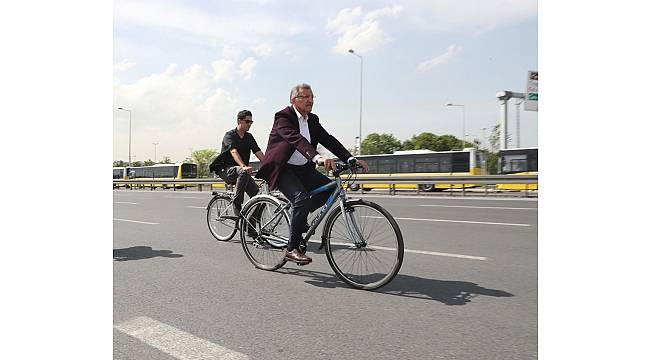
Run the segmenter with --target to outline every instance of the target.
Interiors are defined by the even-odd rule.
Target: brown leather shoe
[[[289,252],[285,252],[285,259],[300,264],[307,264],[311,262],[312,260],[311,258],[299,252],[298,249],[295,249]]]

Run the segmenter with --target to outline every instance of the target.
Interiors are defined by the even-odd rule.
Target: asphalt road
[[[338,279],[331,269],[323,252],[310,247],[313,263],[303,268],[290,263],[276,272],[257,270],[247,260],[238,241],[222,242],[213,239],[207,228],[205,207],[210,199],[210,193],[183,191],[139,191],[117,190],[114,194],[114,359],[537,359],[537,199],[488,199],[366,195],[362,197],[383,206],[396,218],[404,237],[406,252],[400,273],[391,283],[376,291],[354,290]]]

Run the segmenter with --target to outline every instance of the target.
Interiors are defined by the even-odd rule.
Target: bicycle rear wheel
[[[207,219],[208,227],[211,233],[217,240],[224,241],[228,241],[233,238],[237,230],[237,224],[238,218],[234,215],[231,203],[231,198],[224,195],[215,195],[208,204],[207,213]]]
[[[265,195],[259,195],[254,197],[246,203],[242,212],[241,233],[241,239],[243,250],[247,257],[255,267],[265,270],[275,270],[281,267],[286,263],[283,250],[286,248],[290,234],[289,218],[287,212],[283,207],[284,203],[271,196]]]
[[[352,287],[369,290],[376,289],[387,284],[397,275],[403,260],[404,248],[402,234],[395,220],[387,211],[377,204],[362,200],[354,200],[346,203],[346,211],[357,225],[361,236],[365,240],[365,244],[356,244],[350,234],[344,215],[338,206],[329,217],[324,230],[326,241],[325,247],[327,258],[334,272],[344,281]]]

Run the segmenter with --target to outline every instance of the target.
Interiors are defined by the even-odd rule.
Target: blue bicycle
[[[305,250],[310,239],[321,222],[325,219],[319,250],[325,248],[327,259],[337,276],[352,287],[369,290],[376,289],[387,284],[397,275],[403,260],[404,248],[401,230],[392,216],[378,204],[360,199],[348,199],[344,185],[354,179],[359,166],[336,163],[333,173],[334,177],[333,181],[310,192],[310,196],[335,188],[325,204],[314,217],[300,247]],[[241,241],[245,254],[255,267],[265,270],[275,270],[281,268],[286,262],[283,251],[287,246],[290,234],[290,218],[291,204],[270,195],[257,195],[246,203],[241,212],[241,229],[245,225],[253,231],[241,231]],[[341,180],[341,173],[349,170],[349,175],[346,180]],[[338,198],[338,206],[334,206]]]

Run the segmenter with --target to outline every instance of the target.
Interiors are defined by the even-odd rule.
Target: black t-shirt
[[[224,136],[222,143],[221,153],[223,154],[223,160],[226,167],[234,166],[238,166],[238,165],[233,158],[230,152],[233,148],[237,149],[239,155],[244,163],[248,166],[251,152],[255,153],[261,150],[250,132],[246,132],[243,138],[240,138],[235,128],[227,132]]]

